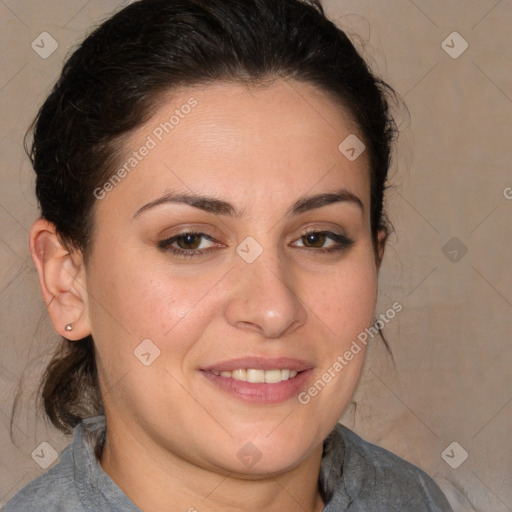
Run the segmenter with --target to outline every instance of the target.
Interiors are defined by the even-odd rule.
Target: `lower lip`
[[[266,404],[276,404],[286,401],[295,396],[305,387],[307,381],[312,374],[312,370],[308,369],[299,373],[293,378],[277,383],[252,383],[215,375],[209,372],[201,371],[205,378],[222,390],[227,393],[246,402]]]

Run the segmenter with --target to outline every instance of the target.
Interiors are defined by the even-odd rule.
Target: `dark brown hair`
[[[370,160],[371,226],[374,243],[380,229],[388,229],[382,205],[392,146],[397,130],[389,109],[389,99],[396,96],[393,89],[373,74],[346,34],[327,18],[318,0],[142,0],[131,4],[103,23],[87,37],[66,62],[61,75],[34,122],[32,146],[27,149],[37,176],[36,191],[42,217],[53,223],[65,246],[82,251],[86,263],[93,238],[95,196],[93,191],[104,184],[114,172],[125,137],[147,120],[157,110],[161,96],[180,86],[207,84],[222,80],[251,84],[263,84],[281,78],[311,83],[331,96],[351,113],[363,136]],[[102,412],[92,336],[77,342],[65,340],[46,370],[41,386],[44,408],[49,419],[60,430],[68,432],[82,419]]]

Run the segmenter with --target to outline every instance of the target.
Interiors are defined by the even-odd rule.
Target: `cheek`
[[[149,338],[162,347],[172,342],[173,352],[177,354],[201,335],[216,312],[212,304],[212,293],[227,269],[213,268],[191,276],[179,267],[168,265],[160,259],[151,262],[147,257],[128,258],[129,250],[118,254],[104,255],[103,261],[110,261],[110,265],[101,267],[110,270],[93,274],[91,286],[98,300],[93,301],[94,316],[93,321],[96,332],[95,340],[100,344],[104,340],[108,340],[108,344],[129,345],[133,349],[143,340]],[[184,337],[182,333],[185,328],[188,334]]]
[[[102,265],[96,265],[92,272],[89,287],[91,291],[90,309],[97,342],[103,338],[114,339],[130,338],[133,342],[147,338],[165,343],[169,337],[173,338],[173,345],[178,350],[179,338],[175,336],[186,324],[192,339],[197,338],[222,307],[222,298],[220,292],[232,278],[226,275],[226,266],[205,268],[203,272],[186,275],[186,270],[170,266],[160,260],[152,262],[142,257],[128,257],[131,251],[105,251],[97,256],[96,261],[102,261]],[[294,291],[310,313],[308,323],[320,322],[335,339],[342,340],[355,336],[370,324],[374,313],[377,291],[377,276],[372,249],[365,244],[361,244],[359,248],[349,253],[345,259],[318,272],[307,269],[297,270],[294,276]]]
[[[349,340],[355,339],[359,333],[369,326],[372,321],[375,310],[377,295],[377,274],[372,254],[355,254],[335,270],[324,275],[316,284],[307,303],[313,304],[312,309],[314,314],[323,321],[331,334],[330,338],[334,344],[344,344]]]
[[[91,292],[90,309],[99,373],[105,402],[112,409],[123,403],[129,409],[135,404],[153,404],[158,409],[164,401],[174,404],[172,396],[181,396],[179,387],[166,371],[173,373],[182,366],[188,351],[207,329],[215,312],[209,293],[222,276],[218,270],[193,279],[185,277],[164,264],[151,262],[143,258],[127,258],[124,252],[96,255],[104,264],[95,266],[89,275]],[[136,357],[150,353],[150,366],[144,366],[144,361]],[[163,389],[174,390],[174,394],[169,392],[163,394]]]

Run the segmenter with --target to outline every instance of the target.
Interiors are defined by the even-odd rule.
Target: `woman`
[[[415,466],[363,440],[337,422],[355,390],[363,366],[366,346],[361,335],[372,324],[377,294],[377,277],[388,231],[383,210],[383,197],[395,129],[386,98],[393,90],[373,76],[344,33],[327,20],[319,3],[296,0],[141,0],[124,9],[92,33],[66,63],[62,75],[36,119],[31,157],[37,176],[36,190],[42,213],[30,231],[30,245],[45,302],[56,331],[65,339],[63,348],[48,367],[43,387],[45,412],[56,427],[74,435],[59,464],[20,491],[7,506],[6,511],[167,511],[382,510],[451,511],[450,505],[432,479]]]

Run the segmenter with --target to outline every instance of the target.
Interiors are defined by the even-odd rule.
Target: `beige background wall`
[[[491,0],[324,0],[328,12],[341,26],[359,34],[365,43],[364,56],[405,99],[411,118],[402,110],[398,119],[403,130],[389,195],[389,213],[397,231],[390,241],[381,276],[378,315],[399,301],[404,309],[385,327],[397,365],[393,366],[380,341],[375,338],[361,385],[342,421],[367,439],[385,447],[427,470],[445,490],[456,511],[504,512],[512,510],[512,353],[510,332],[512,313],[512,172],[511,168],[512,98],[512,2]],[[37,378],[57,340],[44,309],[27,244],[27,231],[37,215],[31,169],[22,150],[22,137],[59,71],[64,57],[90,26],[124,3],[113,0],[0,0],[0,38],[2,65],[0,69],[0,343],[0,506],[20,488],[42,471],[30,454],[44,441],[59,451],[69,442],[35,417],[33,398]],[[14,431],[17,447],[10,442],[8,430],[13,394],[24,369],[24,385]],[[35,40],[41,54],[52,49],[47,35],[42,49],[40,33],[49,32],[59,47],[44,59],[30,45]]]

